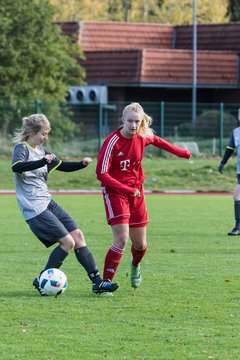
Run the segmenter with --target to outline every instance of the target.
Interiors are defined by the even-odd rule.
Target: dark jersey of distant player
[[[223,162],[226,163],[228,159],[232,154],[234,151],[235,149],[237,153],[237,174],[240,174],[240,127],[238,127],[233,130],[228,143],[227,148],[227,152],[225,156],[225,158]]]

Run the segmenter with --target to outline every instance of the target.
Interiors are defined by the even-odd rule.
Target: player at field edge
[[[153,145],[179,157],[189,159],[191,155],[189,151],[176,147],[165,140],[155,135],[151,128],[152,118],[144,112],[142,106],[138,103],[132,103],[123,108],[122,119],[122,125],[116,130],[111,133],[104,142],[100,150],[96,170],[96,174],[98,179],[101,183],[107,221],[112,230],[113,242],[106,254],[104,266],[103,279],[113,280],[127,244],[129,237],[131,241],[131,260],[130,264],[131,270],[130,282],[132,287],[136,288],[140,286],[142,281],[141,268],[140,264],[147,250],[147,244],[146,229],[148,222],[148,217],[144,195],[143,182],[144,184],[144,175],[142,167],[142,161],[144,153],[144,148],[149,145]]]
[[[240,109],[238,109],[238,125],[232,132],[230,136],[229,141],[222,159],[219,166],[218,165],[218,170],[222,175],[223,173],[224,167],[229,159],[232,155],[236,148],[237,156],[237,184],[236,184],[233,192],[234,208],[235,221],[235,225],[232,230],[228,232],[228,235],[233,236],[240,235]]]
[[[14,178],[18,205],[24,219],[27,223],[34,234],[47,248],[53,245],[58,244],[52,251],[44,268],[40,273],[50,268],[60,268],[69,253],[74,250],[76,258],[86,271],[92,283],[92,291],[98,295],[111,295],[118,288],[118,284],[114,284],[110,281],[102,279],[92,254],[87,247],[84,235],[70,215],[52,199],[47,186],[47,182],[48,174],[55,170],[66,172],[76,171],[84,168],[89,165],[93,160],[89,157],[84,157],[82,161],[76,162],[67,162],[61,160],[43,146],[43,142],[47,141],[51,126],[49,121],[44,114],[33,114],[22,119],[22,128],[16,131],[12,142],[17,143],[13,150],[12,157],[12,170],[14,173]],[[39,276],[33,280],[33,286],[43,295],[39,286]]]

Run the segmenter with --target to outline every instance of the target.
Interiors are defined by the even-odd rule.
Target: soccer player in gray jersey
[[[23,217],[36,237],[47,247],[58,244],[52,251],[46,264],[40,273],[50,268],[60,268],[63,262],[70,252],[74,250],[78,262],[84,267],[92,283],[92,290],[95,294],[109,296],[118,288],[118,284],[107,281],[103,281],[100,275],[94,259],[86,244],[84,236],[82,232],[68,213],[54,201],[51,198],[47,185],[48,174],[55,170],[67,172],[76,171],[84,168],[93,160],[87,156],[81,162],[66,162],[61,160],[41,145],[48,139],[48,135],[51,129],[50,124],[46,116],[42,114],[34,114],[22,119],[22,128],[16,132],[13,141],[17,143],[13,150],[12,159],[12,170],[14,173],[15,186],[18,205]],[[42,294],[39,285],[39,276],[33,280],[33,286]]]
[[[235,148],[236,149],[237,157],[237,183],[234,189],[233,195],[234,203],[235,225],[233,229],[229,232],[228,231],[228,235],[233,236],[240,235],[240,108],[238,111],[238,127],[233,130],[226,148],[224,155],[218,168],[218,172],[223,173],[223,171],[224,167],[228,160],[234,152]]]

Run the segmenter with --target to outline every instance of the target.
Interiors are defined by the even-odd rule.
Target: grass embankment
[[[231,158],[225,168],[223,175],[219,174],[217,170],[220,160],[219,158],[193,158],[189,161],[185,159],[179,159],[180,158],[145,158],[143,161],[143,166],[145,173],[145,189],[154,191],[175,190],[189,190],[219,192],[225,191],[227,192],[232,191],[236,181],[236,160]],[[76,189],[85,189],[89,190],[100,189],[100,185],[96,178],[95,174],[96,158],[91,165],[83,170],[71,173],[65,173],[57,171],[51,174],[48,181],[49,189],[67,189],[71,190]],[[10,165],[10,160],[0,160],[0,190],[14,189],[13,176]]]

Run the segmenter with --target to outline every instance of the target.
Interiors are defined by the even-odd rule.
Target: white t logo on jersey
[[[120,166],[123,171],[126,171],[127,169],[130,165],[130,160],[124,160],[120,162]]]

